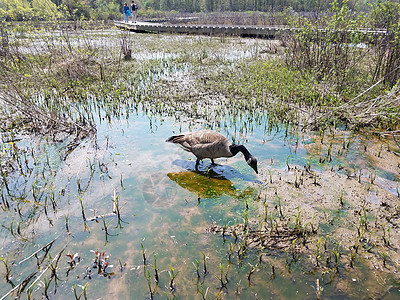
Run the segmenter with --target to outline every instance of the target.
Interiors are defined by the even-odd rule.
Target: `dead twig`
[[[20,264],[28,260],[34,256],[41,251],[45,249],[49,246],[53,244],[61,235],[59,235],[50,242],[42,247],[26,258],[20,261],[18,264]]]

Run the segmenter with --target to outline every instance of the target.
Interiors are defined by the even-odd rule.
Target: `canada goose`
[[[186,151],[193,153],[197,157],[196,166],[196,170],[200,161],[205,158],[210,158],[213,165],[214,163],[214,158],[225,157],[234,157],[238,152],[242,152],[247,163],[258,175],[257,162],[255,157],[250,154],[246,147],[242,145],[230,144],[227,138],[218,132],[207,130],[201,130],[203,131],[189,132],[180,134],[169,137],[166,142],[177,144]]]

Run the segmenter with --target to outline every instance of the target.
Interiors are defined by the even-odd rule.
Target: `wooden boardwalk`
[[[234,25],[230,26],[222,25],[187,25],[183,24],[175,25],[161,23],[143,22],[131,23],[133,22],[126,23],[122,21],[114,21],[114,25],[118,28],[136,32],[151,33],[168,33],[185,34],[212,35],[216,36],[225,35],[230,36],[253,37],[274,39],[281,34],[290,34],[298,29],[293,28],[289,28],[282,26],[252,26]],[[386,31],[382,30],[374,30],[364,29],[360,32],[364,34],[364,41],[368,43],[371,36],[381,36],[386,34]],[[324,33],[324,30],[320,31]]]
[[[127,23],[120,21],[114,21],[114,25],[118,28],[138,32],[161,33],[195,34],[204,35],[229,35],[247,37],[274,38],[279,34],[289,32],[292,30],[284,27],[274,27],[252,26],[235,26],[213,25],[186,25],[182,24],[178,25],[173,25],[157,23],[143,22],[132,23],[132,22]]]

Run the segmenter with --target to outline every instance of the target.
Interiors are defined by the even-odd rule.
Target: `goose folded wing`
[[[221,152],[220,145],[221,144],[217,141],[213,141],[215,142],[204,142],[200,144],[193,145],[192,147],[192,151],[196,156],[206,158],[215,158],[220,157],[219,152]]]

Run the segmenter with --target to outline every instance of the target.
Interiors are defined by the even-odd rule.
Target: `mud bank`
[[[205,231],[219,235],[230,243],[237,253],[244,247],[260,250],[269,255],[260,255],[260,262],[276,263],[273,257],[286,255],[286,267],[301,258],[308,271],[323,274],[330,273],[345,274],[356,273],[366,266],[378,281],[387,276],[399,280],[400,260],[400,199],[398,183],[373,175],[372,168],[388,170],[395,177],[399,175],[398,155],[390,141],[392,148],[382,147],[378,143],[368,146],[364,152],[371,157],[372,165],[367,169],[349,169],[340,165],[321,171],[314,171],[308,166],[289,166],[283,170],[271,169],[263,169],[259,178],[263,183],[254,202],[257,208],[257,214],[244,219],[243,223],[220,226],[213,222]],[[376,292],[381,295],[382,291],[377,287]]]

